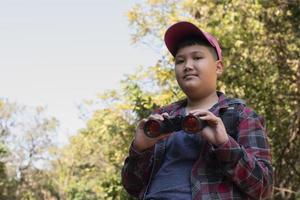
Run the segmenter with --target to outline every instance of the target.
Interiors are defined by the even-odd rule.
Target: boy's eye
[[[179,60],[175,60],[175,64],[180,64],[184,62],[184,60],[180,59],[181,60],[177,59]]]
[[[203,58],[201,56],[197,56],[193,58],[195,59],[193,60],[199,60]]]

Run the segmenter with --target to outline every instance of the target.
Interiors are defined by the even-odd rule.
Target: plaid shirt
[[[236,105],[240,116],[239,119],[238,134],[236,140],[229,136],[229,141],[219,147],[215,147],[204,140],[201,147],[199,147],[200,155],[198,159],[192,167],[191,180],[192,200],[198,200],[221,199],[227,200],[234,199],[262,199],[266,198],[271,194],[273,181],[273,173],[271,165],[271,158],[269,145],[266,136],[264,122],[262,118],[249,108],[242,104]],[[141,153],[135,150],[131,144],[129,155],[126,159],[122,172],[122,183],[129,194],[142,200],[147,190],[153,176],[158,170],[164,160],[165,146],[165,141],[161,141],[154,146],[146,150]],[[220,116],[220,110],[225,109],[229,107],[230,99],[226,98],[224,94],[218,92],[219,99],[218,104],[210,110],[217,116]],[[181,101],[159,109],[154,113],[160,113],[167,112],[171,115],[179,114],[180,110],[186,105]]]

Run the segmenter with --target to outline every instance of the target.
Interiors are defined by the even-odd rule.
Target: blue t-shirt
[[[158,171],[154,176],[151,181],[150,186],[146,195],[146,200],[155,199],[163,200],[164,199],[192,199],[191,186],[191,179],[190,181],[192,167],[198,157],[199,153],[200,143],[200,139],[199,135],[193,134],[188,134],[183,131],[179,131],[174,133],[167,139],[165,159],[162,165]]]

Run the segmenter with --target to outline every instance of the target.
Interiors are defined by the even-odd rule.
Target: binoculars
[[[187,133],[195,133],[201,130],[206,126],[207,126],[207,122],[202,120],[196,116],[190,114],[186,116],[181,116],[181,115],[170,117],[165,117],[164,115],[164,119],[163,121],[155,120],[151,119],[145,122],[144,128],[144,132],[147,136],[151,138],[155,138],[161,135],[181,130],[183,130]]]

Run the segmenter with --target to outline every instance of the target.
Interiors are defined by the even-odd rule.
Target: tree
[[[79,131],[71,140],[70,145],[59,151],[54,172],[56,179],[56,186],[60,191],[61,199],[129,199],[120,182],[120,171],[124,160],[127,155],[129,146],[133,138],[136,123],[141,119],[149,115],[153,109],[184,97],[176,82],[173,72],[172,59],[168,53],[161,49],[163,35],[168,26],[176,21],[185,20],[193,22],[214,35],[218,38],[222,46],[226,70],[217,86],[229,96],[237,96],[246,100],[248,104],[264,116],[267,122],[269,137],[273,152],[273,164],[275,172],[275,181],[274,199],[295,199],[299,197],[300,165],[299,152],[300,148],[299,131],[300,112],[299,108],[300,76],[300,31],[299,26],[300,2],[291,0],[256,1],[226,0],[207,1],[201,0],[166,0],[149,0],[144,4],[136,4],[127,14],[133,31],[133,41],[137,43],[143,43],[164,52],[156,65],[140,69],[135,73],[126,77],[122,82],[122,89],[108,91],[100,97],[101,106],[87,122],[87,127]]]
[[[87,121],[87,127],[79,131],[79,133],[72,137],[69,145],[58,150],[58,158],[54,163],[56,182],[56,186],[60,191],[60,196],[64,199],[88,199],[106,199],[131,199],[124,190],[120,182],[120,174],[123,163],[134,135],[135,126],[138,120],[149,115],[152,110],[158,107],[160,102],[170,103],[170,96],[174,97],[179,94],[174,93],[165,83],[169,81],[167,78],[173,72],[161,70],[160,64],[157,65],[148,69],[140,69],[138,72],[128,76],[122,82],[122,89],[119,91],[114,90],[108,91],[101,96],[100,101],[103,108],[95,111],[92,117]],[[159,85],[164,86],[163,91]]]
[[[222,45],[225,63],[228,68],[218,86],[228,94],[246,99],[249,105],[265,116],[268,126],[270,140],[273,152],[273,162],[275,173],[275,181],[274,199],[294,199],[299,197],[300,189],[298,185],[300,179],[299,146],[300,142],[299,135],[299,125],[300,117],[299,113],[300,65],[299,59],[300,53],[300,30],[299,26],[300,10],[300,1],[277,0],[269,1],[232,1],[228,0],[207,2],[202,0],[194,1],[189,0],[185,1],[148,1],[148,6],[141,7],[139,3],[129,13],[129,18],[134,29],[134,41],[153,40],[161,40],[163,31],[167,28],[166,24],[171,24],[175,21],[182,20],[192,21],[217,37]]]
[[[1,144],[5,147],[5,156],[2,152],[1,157],[0,177],[2,177],[0,183],[4,187],[1,187],[0,199],[45,199],[46,195],[51,196],[52,194],[51,185],[48,181],[46,171],[47,161],[52,160],[49,156],[49,149],[55,145],[53,139],[58,124],[56,119],[47,116],[43,107],[30,108],[30,107],[18,105],[5,100],[1,102],[0,115]]]
[[[6,166],[6,159],[9,154],[9,150],[5,142],[6,137],[9,135],[10,131],[10,127],[14,126],[13,125],[13,120],[12,122],[11,117],[16,111],[16,105],[12,104],[9,103],[8,100],[4,99],[0,99],[0,198],[1,200],[10,199],[14,199],[15,195],[13,191],[15,191],[16,187],[17,187],[15,181],[11,180],[8,174]]]

